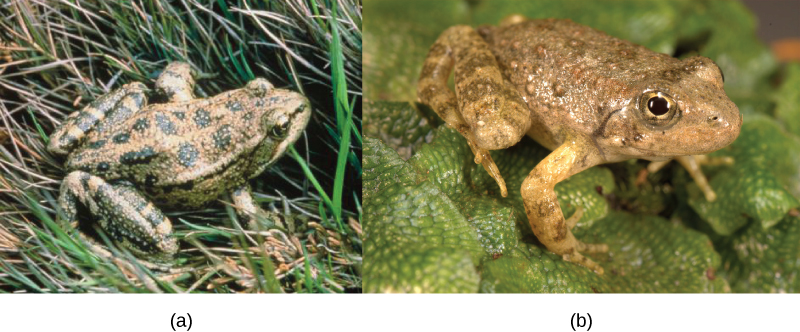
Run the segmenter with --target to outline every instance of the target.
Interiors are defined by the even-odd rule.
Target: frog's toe
[[[231,194],[232,200],[240,218],[247,224],[249,229],[257,230],[265,228],[260,225],[266,225],[266,228],[283,227],[283,224],[279,215],[265,210],[259,207],[253,198],[251,189],[249,185],[244,185],[234,190]]]
[[[598,264],[580,253],[603,253],[608,252],[609,248],[606,244],[592,244],[584,243],[576,239],[573,249],[569,251],[570,253],[563,255],[564,260],[572,262],[581,265],[590,269],[597,273],[599,275],[603,275],[603,268]]]
[[[256,78],[251,81],[247,83],[246,88],[251,91],[255,95],[261,97],[265,96],[268,93],[273,90],[274,86],[267,80],[263,78]]]
[[[577,251],[581,252],[590,253],[604,253],[609,251],[608,245],[604,244],[589,244],[578,241],[576,247]]]
[[[588,268],[596,273],[601,276],[604,274],[604,270],[600,265],[588,258],[579,253],[575,252],[571,254],[566,254],[561,257],[565,260]]]
[[[475,160],[474,160],[476,164],[481,164],[488,174],[495,180],[499,187],[500,191],[502,197],[507,197],[508,193],[506,185],[504,180],[498,168],[492,158],[488,150],[483,149],[478,147],[470,142],[469,146],[472,150],[475,156]]]
[[[584,213],[584,209],[580,205],[576,205],[576,210],[572,216],[566,220],[566,224],[567,224],[569,230],[572,230],[577,223],[582,217]]]

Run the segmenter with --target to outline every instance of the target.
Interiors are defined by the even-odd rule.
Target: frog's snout
[[[286,109],[286,115],[290,118],[291,126],[290,134],[286,141],[294,142],[300,135],[307,125],[311,117],[312,109],[309,100],[299,93],[289,92],[294,102],[288,105]]]
[[[743,117],[740,113],[733,119],[726,119],[725,117],[721,116],[717,113],[712,113],[707,119],[707,123],[712,126],[717,127],[723,127],[734,126],[738,128],[742,125],[743,121]]]
[[[707,120],[706,120],[709,125],[716,128],[717,127],[725,127],[730,125],[730,123],[724,119],[717,113],[712,113],[712,114],[708,116]]]
[[[711,130],[715,131],[717,139],[719,139],[722,146],[730,144],[738,137],[743,121],[743,117],[737,108],[733,108],[734,112],[715,111],[708,114],[706,121]]]
[[[302,96],[302,100],[294,110],[291,116],[295,119],[293,120],[298,123],[298,125],[301,129],[305,128],[309,121],[312,111],[311,106],[309,100]]]

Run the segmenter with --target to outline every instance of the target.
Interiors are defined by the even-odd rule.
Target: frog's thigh
[[[194,99],[193,91],[195,83],[192,70],[189,64],[182,62],[173,62],[168,64],[162,73],[158,77],[155,84],[157,90],[168,98],[169,102],[182,102]]]
[[[274,223],[282,227],[280,217],[280,215],[264,210],[255,203],[249,184],[246,184],[241,187],[236,189],[230,194],[235,207],[240,217],[247,223],[249,228],[255,230],[264,228],[258,226],[257,222],[260,217],[265,221]],[[274,225],[266,225],[270,227]]]
[[[577,240],[571,232],[570,228],[578,221],[574,218],[568,222],[564,218],[554,188],[557,183],[581,171],[598,163],[596,156],[588,147],[591,143],[576,139],[566,143],[556,149],[535,167],[523,182],[521,190],[526,212],[532,229],[540,242],[546,246],[548,250],[562,256],[566,260],[585,266],[602,275],[603,269],[598,264],[583,256],[578,252],[604,252],[608,250],[606,245],[585,244]]]
[[[61,125],[51,134],[48,149],[52,154],[65,155],[84,138],[87,133],[93,130],[101,130],[125,120],[144,107],[147,101],[145,93],[147,89],[142,83],[134,82],[125,85],[99,98],[82,109],[69,115]]]
[[[421,101],[429,105],[450,126],[456,129],[465,138],[476,157],[474,162],[482,164],[484,168],[497,182],[503,197],[508,196],[505,183],[490,155],[488,150],[505,148],[517,143],[526,132],[530,124],[530,112],[515,89],[504,80],[494,57],[485,41],[470,26],[455,26],[444,31],[432,46],[424,63],[418,84],[418,95]],[[455,66],[456,89],[458,96],[447,86],[448,77]]]
[[[81,204],[87,208],[93,216],[97,217],[100,226],[112,239],[138,256],[148,256],[155,259],[164,258],[169,258],[177,252],[178,248],[177,242],[172,235],[172,227],[169,219],[140,193],[130,186],[119,184],[113,185],[100,178],[81,171],[74,171],[67,175],[62,184],[59,200],[59,204],[64,212],[66,219],[61,222],[69,227],[75,227],[77,223],[76,216],[76,204]]]
[[[498,64],[488,45],[475,30],[468,26],[454,26],[443,32],[431,48],[423,66],[418,85],[418,95],[421,101],[428,104],[450,125],[454,127],[479,148],[489,150],[503,149],[516,144],[526,133],[530,125],[530,111],[516,89],[503,78]],[[455,93],[448,88],[447,83],[451,71],[455,66]]]

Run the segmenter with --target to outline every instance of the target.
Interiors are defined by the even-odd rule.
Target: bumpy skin
[[[52,134],[48,150],[54,154],[67,155],[65,166],[70,173],[62,184],[60,202],[66,218],[65,223],[73,226],[77,224],[77,205],[82,204],[99,219],[100,226],[116,241],[138,255],[156,261],[168,260],[178,249],[170,222],[156,206],[194,208],[202,206],[226,193],[237,193],[233,197],[239,211],[248,221],[263,211],[254,204],[246,181],[260,173],[279,158],[289,146],[299,137],[309,121],[311,110],[308,100],[298,93],[274,88],[268,81],[258,78],[248,83],[245,88],[231,91],[206,99],[195,99],[192,93],[194,82],[190,68],[186,63],[170,63],[157,80],[156,91],[168,98],[169,103],[146,105],[145,86],[140,83],[131,83],[102,97],[82,110],[74,113]]]
[[[505,197],[505,185],[486,151],[513,146],[526,134],[553,152],[536,166],[523,183],[521,190],[531,228],[540,241],[551,251],[602,274],[602,267],[579,253],[607,251],[607,246],[585,244],[575,239],[570,230],[580,216],[564,220],[553,186],[568,177],[594,165],[636,158],[658,161],[668,160],[674,157],[708,153],[728,145],[738,136],[742,119],[737,107],[725,96],[721,71],[710,59],[698,56],[680,60],[610,36],[568,20],[525,20],[515,15],[497,27],[481,27],[477,31],[467,26],[455,26],[443,32],[431,49],[423,67],[417,92],[421,101],[429,104],[449,124],[465,136],[480,162],[498,182]],[[455,64],[455,94],[447,88],[447,78]]]

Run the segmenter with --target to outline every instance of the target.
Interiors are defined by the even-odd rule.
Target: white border
[[[570,318],[576,312],[592,315],[592,331],[797,331],[797,303],[800,298],[797,294],[770,295],[766,294],[668,294],[664,295],[642,294],[552,294],[392,295],[370,294],[318,295],[97,295],[33,295],[9,294],[0,296],[0,325],[3,331],[56,330],[105,331],[171,331],[170,318],[173,313],[190,313],[193,319],[192,331],[242,331],[246,330],[274,331],[404,331],[571,331]]]

